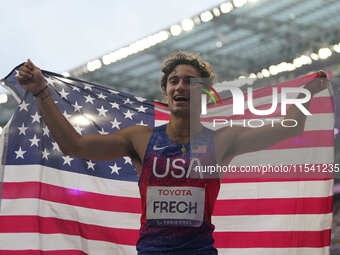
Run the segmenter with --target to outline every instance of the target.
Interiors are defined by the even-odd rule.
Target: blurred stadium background
[[[64,75],[108,85],[113,88],[152,99],[163,100],[160,91],[160,67],[163,60],[168,54],[176,50],[182,50],[200,54],[203,59],[211,63],[217,75],[219,81],[228,81],[245,78],[254,78],[254,84],[244,84],[243,88],[250,86],[258,88],[295,78],[311,72],[315,72],[321,69],[332,70],[334,77],[332,84],[334,92],[336,110],[335,141],[336,149],[335,153],[336,163],[340,163],[340,108],[340,104],[336,104],[340,97],[340,25],[340,0],[230,0],[181,21],[151,35],[138,39],[122,48],[116,49],[71,70],[65,70]],[[340,254],[340,181],[335,180],[334,219],[334,229],[332,235],[332,245],[331,254]],[[7,93],[2,93],[0,97],[0,134],[3,126],[8,122],[17,105],[13,97]]]

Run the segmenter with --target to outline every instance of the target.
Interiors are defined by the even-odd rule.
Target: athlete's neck
[[[197,135],[202,129],[203,127],[199,120],[200,119],[195,120],[188,118],[187,117],[183,118],[176,116],[171,115],[169,123],[168,123],[166,128],[166,132],[168,136],[173,142],[185,144],[190,142],[190,137],[192,138],[191,139]]]

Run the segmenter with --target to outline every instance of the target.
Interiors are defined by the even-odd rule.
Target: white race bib
[[[147,186],[147,193],[146,216],[148,226],[149,225],[164,226],[179,226],[198,227],[202,225],[204,216],[205,194],[205,188],[193,187],[151,186]]]

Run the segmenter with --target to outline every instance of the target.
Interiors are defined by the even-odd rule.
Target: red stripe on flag
[[[160,111],[155,108],[155,120],[164,120],[168,121],[169,120],[169,116],[170,116],[168,112],[166,112]]]
[[[28,198],[37,198],[49,201],[66,204],[88,208],[109,211],[136,213],[141,213],[140,202],[140,198],[123,197],[106,195],[78,190],[69,189],[39,182],[5,182],[3,185],[3,190],[2,197],[5,199]]]
[[[215,246],[219,248],[280,248],[303,247],[324,247],[330,245],[330,238],[331,230],[325,230],[321,231],[277,231],[255,232],[214,232],[215,242]]]
[[[138,238],[139,230],[117,229],[97,226],[53,218],[45,218],[37,216],[0,216],[1,233],[30,233],[34,232],[46,234],[61,233],[80,236],[87,239],[105,241],[128,245],[135,245]],[[303,247],[320,247],[329,246],[330,240],[330,230],[324,230],[322,231],[277,231],[255,232],[215,232],[214,234],[216,247],[221,248],[251,248],[262,247],[266,248]]]
[[[165,103],[163,103],[155,101],[154,100],[153,104],[156,108],[157,107],[167,110],[168,109],[168,105]]]
[[[333,196],[327,197],[303,198],[279,198],[257,199],[243,199],[221,200],[216,201],[215,207],[213,215],[215,216],[238,215],[269,215],[292,214],[326,214],[332,212],[332,202]]]
[[[88,254],[82,251],[76,250],[50,250],[46,251],[40,250],[0,250],[0,255],[88,255]]]
[[[53,234],[59,233],[64,234],[80,236],[86,239],[113,242],[118,244],[135,245],[139,235],[139,230],[135,229],[130,229],[112,228],[82,223],[74,221],[55,218],[51,218],[36,216],[0,216],[0,233],[30,233]]]

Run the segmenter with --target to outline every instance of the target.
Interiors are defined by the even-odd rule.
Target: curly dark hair
[[[170,73],[175,69],[177,65],[184,64],[190,65],[194,67],[200,74],[202,79],[203,78],[207,78],[212,82],[215,80],[216,76],[211,66],[208,62],[206,62],[201,59],[199,54],[195,54],[187,53],[182,51],[178,51],[169,55],[167,59],[163,62],[162,69],[161,84],[161,88],[164,92],[166,90],[167,80]]]

